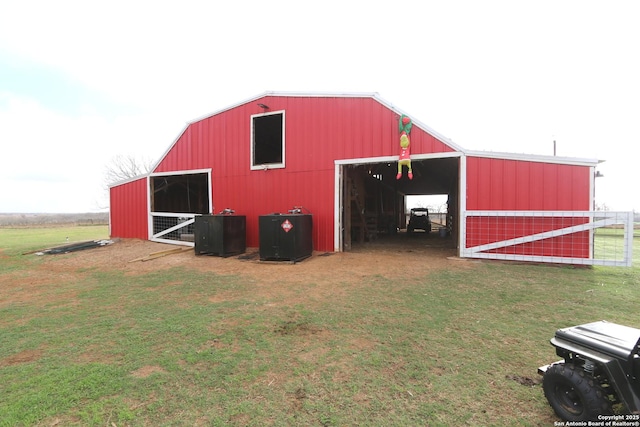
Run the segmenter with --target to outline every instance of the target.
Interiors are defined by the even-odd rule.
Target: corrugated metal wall
[[[110,233],[111,237],[148,239],[148,233],[147,192],[147,178],[145,177],[110,188]]]
[[[212,198],[215,212],[228,208],[236,209],[236,214],[247,215],[247,245],[258,247],[258,216],[275,212],[285,212],[295,206],[301,206],[313,214],[315,250],[333,251],[334,209],[334,160],[341,159],[397,155],[399,151],[397,114],[371,97],[309,97],[269,96],[239,106],[191,124],[179,138],[154,172],[163,172],[212,168]],[[264,112],[258,103],[267,104],[271,112],[285,110],[285,134],[286,164],[285,169],[250,170],[251,115]],[[412,153],[448,152],[453,150],[415,125],[411,133]]]
[[[592,209],[590,197],[591,168],[587,166],[477,157],[469,156],[467,160],[467,210],[588,210]]]

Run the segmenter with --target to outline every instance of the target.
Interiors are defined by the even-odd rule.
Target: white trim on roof
[[[377,92],[309,92],[287,92],[267,91],[260,95],[241,102],[195,120],[196,122],[244,104],[255,101],[261,98],[270,96],[279,97],[308,97],[329,98],[333,97],[354,98],[372,98],[390,110],[400,115],[404,114],[410,117],[414,125],[420,128],[424,131],[430,134],[438,140],[456,151],[464,152],[464,149],[451,140],[418,120],[415,119],[414,116],[398,108],[391,103],[382,98]]]
[[[180,170],[164,172],[151,173],[148,175],[152,177],[165,176],[189,175],[192,174],[210,174],[213,168],[204,168],[202,169],[194,169]]]
[[[455,151],[462,152],[467,151],[451,140],[418,120],[415,119],[415,116],[411,115],[396,107],[382,98],[376,93],[372,97],[380,103],[392,111],[402,115],[403,114],[411,118],[413,125],[420,128],[434,137],[444,144],[450,147]]]
[[[109,184],[107,185],[109,189],[132,182],[148,177],[149,175],[147,172],[146,174],[142,174],[134,177],[129,178]]]
[[[189,122],[188,125],[214,116],[237,107],[253,102],[262,98],[271,96],[276,97],[315,97],[324,98],[339,97],[362,98],[371,98],[380,99],[377,93],[372,92],[368,93],[364,92],[360,93],[355,92],[353,93],[334,93],[312,92],[287,92],[267,91],[261,94],[233,104],[221,109],[199,117]]]
[[[172,143],[169,145],[165,151],[152,166],[151,169],[152,173],[156,169],[168,154],[178,141],[183,134],[187,130],[191,123],[187,123],[174,139]]]
[[[385,156],[362,158],[356,158],[340,159],[334,160],[334,165],[354,165],[378,163],[398,162],[398,155],[392,155],[390,156]],[[434,153],[414,154],[410,155],[412,160],[421,160],[438,159],[456,157],[460,157],[464,154],[460,152],[438,152]]]
[[[526,154],[486,151],[470,150],[466,150],[466,154],[471,157],[475,157],[492,158],[510,160],[527,161],[549,163],[567,164],[571,165],[588,166],[593,166],[602,162],[602,160],[579,158]]]

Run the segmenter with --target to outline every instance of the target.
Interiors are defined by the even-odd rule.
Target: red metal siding
[[[110,188],[110,237],[148,239],[147,190],[147,178],[141,178],[130,182]]]
[[[529,161],[473,157],[467,157],[467,210],[590,210],[590,197],[591,169],[587,166],[535,162]]]
[[[242,105],[190,124],[170,150],[154,172],[163,172],[212,168],[212,199],[215,212],[228,208],[236,209],[236,214],[247,215],[247,245],[258,246],[258,215],[285,211],[300,205],[313,214],[314,234],[314,249],[322,251],[332,251],[334,234],[334,160],[342,159],[398,155],[397,114],[373,98],[333,97],[307,97],[269,96]],[[285,169],[250,170],[251,115],[264,112],[257,103],[269,105],[271,111],[285,110],[285,148],[286,165]],[[411,134],[412,154],[454,151],[415,125]]]
[[[586,166],[476,157],[468,157],[467,162],[467,210],[521,210],[544,211],[590,211],[590,198],[591,168]],[[476,246],[521,237],[585,223],[588,219],[582,218],[542,217],[504,217],[482,218],[471,217],[467,222],[467,247]],[[589,232],[582,232],[495,250],[492,252],[512,254],[585,258],[589,257]]]
[[[191,124],[178,139],[154,172],[162,172],[213,167],[220,174],[249,174],[250,150],[250,115],[264,112],[257,104],[262,103],[269,105],[271,111],[285,110],[286,120],[286,154],[287,170],[315,170],[333,166],[333,160],[341,159],[398,155],[397,114],[372,98],[324,97],[285,97],[262,98]],[[411,133],[412,154],[442,152],[452,152],[451,148],[415,126]]]

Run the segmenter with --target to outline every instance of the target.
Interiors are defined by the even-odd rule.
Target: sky
[[[596,203],[610,210],[640,210],[640,175],[636,157],[640,143],[640,3],[636,0],[523,0],[379,1],[375,0],[273,1],[72,1],[0,1],[0,213],[69,213],[101,211],[109,207],[104,174],[117,155],[155,161],[165,152],[189,122],[268,91],[299,92],[375,92],[386,101],[465,149],[553,156],[554,142],[557,156],[604,160],[597,169],[604,176],[596,179]]]

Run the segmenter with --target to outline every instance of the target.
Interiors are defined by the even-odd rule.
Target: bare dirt
[[[350,252],[314,252],[312,256],[299,262],[279,261],[260,261],[257,248],[248,248],[244,254],[225,258],[205,255],[196,256],[192,248],[184,247],[182,251],[174,252],[178,246],[135,239],[120,239],[110,245],[61,255],[48,255],[41,267],[47,271],[53,270],[61,274],[72,274],[79,270],[96,269],[117,269],[133,275],[177,267],[215,272],[219,274],[248,276],[265,285],[272,285],[302,280],[323,284],[335,283],[338,277],[341,282],[358,281],[364,276],[383,275],[388,278],[419,276],[435,270],[453,268],[471,268],[475,263],[457,257],[451,238],[440,238],[430,235],[399,235],[357,245]],[[162,252],[172,252],[167,255],[148,260],[139,260]]]
[[[184,247],[180,251],[146,261],[140,260],[150,255],[175,250],[178,246],[135,239],[120,239],[110,245],[63,254],[51,255],[42,255],[42,262],[36,263],[28,275],[5,275],[2,279],[5,289],[13,289],[20,292],[11,292],[6,295],[24,302],[43,297],[38,289],[55,280],[69,281],[95,270],[118,270],[133,276],[179,267],[224,275],[237,275],[246,277],[256,284],[255,292],[268,296],[276,294],[289,295],[294,293],[296,283],[316,283],[305,296],[318,301],[325,297],[343,291],[345,283],[362,287],[363,278],[379,275],[394,280],[422,276],[439,269],[461,269],[474,268],[477,262],[457,258],[452,239],[439,237],[432,234],[407,236],[403,234],[357,245],[350,252],[314,252],[311,257],[296,263],[273,261],[260,261],[257,248],[248,248],[245,254],[225,258],[205,255],[196,256],[192,248]],[[57,294],[61,301],[69,295]],[[24,256],[38,257],[33,253]],[[47,293],[46,298],[53,297]]]

